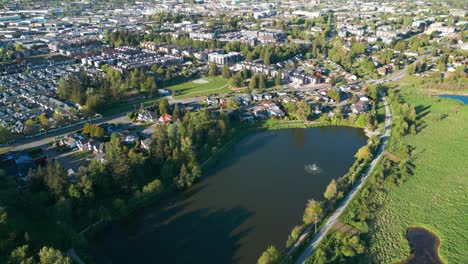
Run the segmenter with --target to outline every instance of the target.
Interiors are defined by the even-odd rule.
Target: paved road
[[[12,146],[11,151],[20,151],[26,149],[46,146],[49,142],[53,140],[55,136],[64,136],[68,134],[77,131],[83,127],[79,125],[80,126],[73,127],[63,130],[58,131],[41,136],[27,139],[22,138],[17,140]],[[107,122],[112,123],[126,123],[130,122],[126,117],[126,113],[120,113],[112,116],[105,117],[96,122],[92,122],[99,124]],[[406,75],[405,68],[390,75],[384,79],[370,81],[368,82],[376,84],[388,81],[394,81],[398,80],[402,78]],[[174,99],[170,96],[166,98],[168,98],[171,104],[178,103],[186,104],[196,102],[203,100],[206,96],[193,97],[182,99]],[[421,56],[415,63],[420,61],[426,56]],[[296,88],[289,87],[289,90],[297,90]],[[336,106],[346,104],[343,102]],[[306,89],[314,88],[312,87],[307,87]],[[318,84],[315,88],[319,87]],[[300,88],[300,90],[305,88]]]
[[[401,79],[406,76],[406,71],[408,66],[407,66],[403,69],[398,71],[393,73],[394,74],[389,75],[385,78],[376,80],[370,80],[369,83],[376,84],[377,84],[385,82],[397,81],[397,80]],[[421,61],[428,56],[426,55],[429,54],[429,51],[427,51],[424,56],[419,57],[416,61],[413,62],[413,65]]]
[[[54,140],[54,137],[59,136],[64,136],[71,133],[81,129],[84,125],[77,125],[67,129],[61,130],[44,135],[36,137],[25,139],[18,139],[15,143],[11,145],[12,147],[9,151],[20,151],[26,149],[46,146],[50,141]],[[126,113],[122,113],[120,114],[114,115],[100,119],[97,121],[91,122],[96,124],[109,123],[131,123],[131,121],[126,117]]]
[[[367,178],[376,165],[382,154],[385,148],[386,143],[391,133],[392,117],[385,97],[383,97],[386,112],[385,127],[385,132],[381,137],[382,143],[377,153],[377,155],[371,163],[363,176],[360,180],[358,185],[353,189],[342,203],[339,208],[335,211],[322,228],[316,235],[314,238],[298,259],[296,263],[304,263],[327,233],[339,217],[340,217],[344,210],[357,193],[362,187]],[[394,73],[382,79],[366,81],[371,84],[378,84],[380,83],[397,81],[406,76],[406,71],[407,67]],[[310,235],[306,232],[298,240],[289,250],[287,254],[291,255],[298,246]],[[430,51],[427,51],[425,56],[422,56],[415,61],[413,65],[423,60]]]
[[[316,235],[298,259],[296,263],[299,264],[305,263],[307,259],[320,242],[326,235],[351,201],[362,187],[370,174],[370,172],[374,169],[384,150],[388,139],[391,133],[392,118],[388,104],[385,97],[381,98],[383,100],[386,112],[385,125],[385,132],[381,137],[382,143],[374,159],[361,178],[356,186],[348,195],[342,203],[330,217],[322,228]]]

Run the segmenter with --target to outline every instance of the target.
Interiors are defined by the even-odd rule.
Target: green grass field
[[[158,101],[162,99],[160,98],[149,98],[147,99],[137,100],[130,102],[121,102],[113,105],[109,107],[105,110],[100,113],[105,117],[109,116],[122,113],[126,113],[132,111],[137,111],[143,103],[144,106],[150,106],[157,102]]]
[[[228,81],[220,76],[210,76],[199,79],[192,80],[179,84],[167,87],[163,87],[174,92],[174,97],[179,99],[198,96],[217,94],[222,94],[230,92],[229,88]]]
[[[199,79],[191,80],[178,84],[165,87],[161,87],[170,90],[174,92],[174,98],[179,99],[208,95],[221,94],[225,94],[231,92],[229,88],[228,81],[220,76],[214,77],[210,76]],[[142,99],[129,102],[124,102],[118,103],[109,107],[101,113],[104,116],[108,116],[126,112],[135,111],[139,109],[141,104],[148,106],[153,104],[162,98],[148,98],[146,99]],[[205,81],[198,81],[203,80]]]
[[[422,111],[421,118],[424,128],[417,135],[409,135],[397,140],[393,140],[387,149],[394,152],[401,144],[408,144],[415,147],[414,163],[415,167],[413,176],[405,182],[389,191],[386,195],[379,195],[374,199],[382,206],[374,213],[375,219],[370,232],[370,247],[367,254],[379,263],[394,263],[410,256],[410,247],[405,236],[407,228],[411,226],[424,226],[439,236],[441,243],[439,252],[443,261],[449,263],[467,263],[468,259],[468,193],[468,160],[467,156],[468,142],[468,105],[464,105],[453,100],[441,99],[424,95],[413,88],[403,87],[401,93],[407,101]],[[448,115],[443,120],[437,120],[439,115]],[[460,107],[457,114],[455,108]]]

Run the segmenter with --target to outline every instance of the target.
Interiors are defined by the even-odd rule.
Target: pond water
[[[362,129],[342,127],[320,127],[305,129],[291,129],[261,132],[245,137],[229,151],[218,165],[203,177],[201,181],[189,190],[179,194],[155,206],[146,208],[119,223],[114,224],[100,234],[93,245],[94,255],[98,263],[180,263],[255,263],[262,252],[270,245],[283,248],[291,229],[302,221],[303,210],[308,199],[313,198],[323,201],[323,193],[331,179],[339,177],[346,173],[354,161],[354,155],[367,141]]]
[[[468,96],[460,95],[441,95],[438,97],[453,99],[463,102],[464,104],[468,104]]]
[[[410,257],[402,263],[407,264],[443,264],[438,254],[438,250],[440,242],[436,235],[423,228],[413,227],[407,229],[407,238],[409,242],[412,249],[412,253]]]

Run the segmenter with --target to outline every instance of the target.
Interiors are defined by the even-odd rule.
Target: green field
[[[411,226],[423,226],[429,229],[439,236],[441,243],[439,252],[443,261],[449,263],[467,263],[468,259],[468,193],[468,106],[452,100],[430,97],[419,92],[415,88],[403,87],[401,93],[408,103],[412,104],[419,110],[423,129],[417,135],[409,135],[392,141],[387,149],[395,152],[402,144],[408,144],[414,147],[414,175],[405,182],[397,187],[390,189],[386,195],[374,196],[374,201],[381,206],[377,212],[373,212],[374,220],[370,230],[370,247],[366,256],[380,263],[394,263],[404,259],[410,255],[410,247],[405,236],[407,228]],[[446,114],[442,121],[436,118]]]
[[[179,84],[171,86],[163,87],[174,92],[174,97],[180,99],[189,97],[193,97],[206,95],[221,94],[227,93],[230,91],[229,88],[228,81],[220,76],[211,76],[207,77],[204,77],[200,79],[192,80]]]
[[[232,91],[229,88],[228,81],[220,76],[216,76],[214,77],[211,76],[198,79],[192,80],[187,81],[179,84],[163,87],[162,88],[170,90],[174,92],[174,98],[179,99],[208,95],[225,94]],[[141,104],[148,106],[153,104],[162,98],[148,98],[146,99],[142,99],[129,102],[121,102],[113,105],[100,113],[104,116],[109,116],[117,114],[122,113],[133,111],[137,111],[140,107]]]
[[[105,117],[122,113],[126,113],[132,111],[136,111],[141,108],[139,107],[142,105],[146,106],[150,106],[162,99],[160,98],[149,98],[147,99],[137,100],[129,102],[123,102],[117,103],[105,109],[105,110],[100,113]]]

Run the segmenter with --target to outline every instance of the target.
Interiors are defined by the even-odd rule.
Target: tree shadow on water
[[[97,262],[101,263],[217,263],[234,263],[238,261],[234,256],[239,246],[239,240],[253,231],[253,227],[238,228],[253,214],[242,207],[228,208],[219,209],[201,208],[175,215],[170,214],[178,211],[164,212],[158,217],[154,217],[154,222],[144,224],[144,232],[140,232],[138,236],[130,238],[121,230],[113,230],[104,243],[102,248],[111,262]]]
[[[217,165],[207,171],[200,179],[202,181],[205,179],[217,174],[217,172],[221,171],[230,167],[236,164],[239,160],[247,155],[252,153],[257,150],[261,148],[270,142],[275,139],[275,138],[279,132],[277,131],[258,131],[260,132],[255,132],[243,138],[238,142],[230,149],[217,158],[219,161]]]

